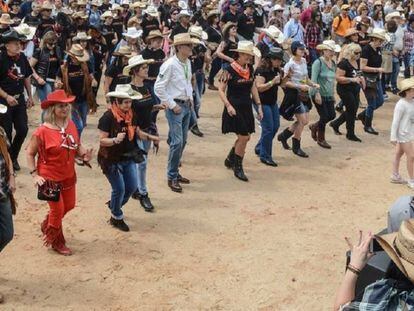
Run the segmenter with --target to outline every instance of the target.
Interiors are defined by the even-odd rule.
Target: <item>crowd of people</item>
[[[50,210],[41,226],[45,243],[61,254],[70,255],[62,230],[62,217],[76,205],[76,165],[88,167],[94,151],[81,145],[82,132],[88,125],[88,114],[97,112],[98,106],[105,107],[98,126],[100,136],[98,162],[112,189],[108,206],[111,226],[123,231],[129,231],[121,209],[131,197],[138,200],[147,213],[154,210],[146,183],[147,163],[151,148],[157,153],[159,142],[157,123],[160,110],[164,110],[169,129],[167,142],[169,146],[167,173],[167,185],[172,191],[181,193],[190,180],[181,174],[182,159],[189,131],[199,138],[205,136],[198,123],[205,90],[213,91],[223,104],[222,134],[235,133],[235,140],[224,163],[240,181],[249,181],[242,167],[247,145],[259,122],[261,134],[254,150],[263,165],[278,167],[272,152],[275,136],[285,149],[300,157],[310,157],[302,147],[301,138],[308,125],[312,139],[323,149],[332,149],[325,135],[327,124],[336,135],[342,135],[341,124],[346,123],[346,139],[360,144],[356,123],[361,122],[364,132],[373,135],[379,135],[373,124],[375,112],[389,97],[390,92],[402,96],[395,109],[390,141],[397,146],[391,182],[405,184],[414,189],[414,79],[409,77],[414,73],[414,4],[405,1],[317,0],[304,1],[224,0],[217,1],[131,0],[72,0],[66,1],[0,0],[0,127],[0,250],[11,240],[13,229],[11,212],[14,207],[15,175],[20,169],[19,154],[28,133],[28,111],[38,101],[42,104],[41,124],[32,134],[26,152],[29,171],[39,189],[38,198],[48,202]],[[405,153],[409,180],[405,180],[399,173],[399,162]],[[317,122],[310,123],[309,112],[314,106],[319,116]],[[277,135],[280,125],[280,116],[291,124]],[[404,81],[397,83],[400,66],[404,66]],[[97,100],[102,89],[106,102]],[[361,100],[361,91],[366,99],[366,108]]]

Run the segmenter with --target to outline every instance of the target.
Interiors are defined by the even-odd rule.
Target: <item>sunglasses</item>
[[[354,55],[360,55],[362,53],[360,52],[354,52]]]
[[[52,46],[54,46],[58,43],[54,42],[47,42],[46,44]]]

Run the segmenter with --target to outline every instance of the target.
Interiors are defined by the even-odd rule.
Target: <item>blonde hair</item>
[[[44,108],[43,121],[55,125],[55,121],[56,117],[55,112],[56,105],[52,105],[45,109]],[[69,103],[70,111],[68,112],[68,116],[65,121],[66,122],[68,122],[71,118],[71,106]]]
[[[353,43],[351,43],[347,45],[343,48],[343,58],[350,60],[356,59],[355,58],[355,52],[361,52],[361,48],[360,45]]]
[[[53,31],[49,31],[47,32],[46,32],[40,42],[39,46],[42,50],[45,47],[46,43],[46,42],[57,41],[57,39],[58,39],[56,35]]]

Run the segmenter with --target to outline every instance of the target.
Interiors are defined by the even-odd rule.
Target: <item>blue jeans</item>
[[[13,225],[12,212],[10,199],[7,195],[6,199],[0,200],[0,253],[4,248],[13,238],[14,232]]]
[[[397,88],[397,81],[400,69],[400,63],[398,58],[393,56],[392,60],[393,60],[392,66],[391,81],[391,89],[394,90]]]
[[[384,101],[382,85],[381,81],[377,81],[376,86],[376,96],[368,96],[367,98],[367,93],[365,92],[366,97],[368,105],[365,113],[366,117],[372,119],[374,115],[374,111],[383,105]]]
[[[82,101],[78,101],[73,104],[72,109],[72,119],[77,129],[79,135],[80,137],[83,130],[86,126],[86,122],[87,118],[88,110],[89,109],[86,100]]]
[[[410,53],[406,53],[403,57],[404,69],[404,77],[406,78],[410,78],[411,74],[410,69],[410,65],[411,55]]]
[[[197,120],[199,117],[199,112],[201,104],[201,99],[204,88],[205,81],[204,83],[205,76],[203,72],[196,72],[195,75],[196,82],[194,90],[194,94],[193,98],[194,104],[192,108],[191,109],[191,115],[190,122],[189,126],[190,128],[196,124],[197,124]]]
[[[173,180],[178,178],[179,172],[179,164],[186,144],[189,126],[191,111],[189,105],[180,105],[182,111],[178,114],[176,114],[170,109],[166,109],[166,116],[169,126],[169,130],[167,143],[169,144],[169,150],[167,172],[167,176],[168,180]]]
[[[148,194],[147,188],[146,177],[147,163],[148,155],[145,155],[144,158],[145,160],[142,162],[137,164],[137,178],[138,190],[139,194],[144,195]],[[151,145],[151,141],[145,140],[146,141],[140,140],[139,139],[138,144],[140,148],[148,153],[149,150]]]
[[[112,188],[111,198],[109,207],[111,211],[112,217],[116,219],[123,219],[122,206],[126,204],[131,196],[137,189],[137,168],[136,164],[131,160],[129,161],[124,161],[114,164],[109,167],[108,172],[106,176]]]
[[[278,130],[280,125],[280,120],[279,109],[277,105],[262,105],[263,114],[263,118],[261,121],[261,136],[255,148],[256,153],[260,155],[260,158],[266,160],[272,160],[272,154],[273,140]]]
[[[54,83],[52,82],[46,82],[45,85],[41,86],[36,88],[38,95],[40,101],[44,101],[46,99],[47,95],[54,91]]]

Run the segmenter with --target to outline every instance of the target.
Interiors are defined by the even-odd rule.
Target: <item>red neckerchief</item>
[[[249,80],[250,76],[250,69],[248,65],[246,68],[244,68],[239,64],[235,61],[231,63],[231,66],[243,79],[248,80]]]

